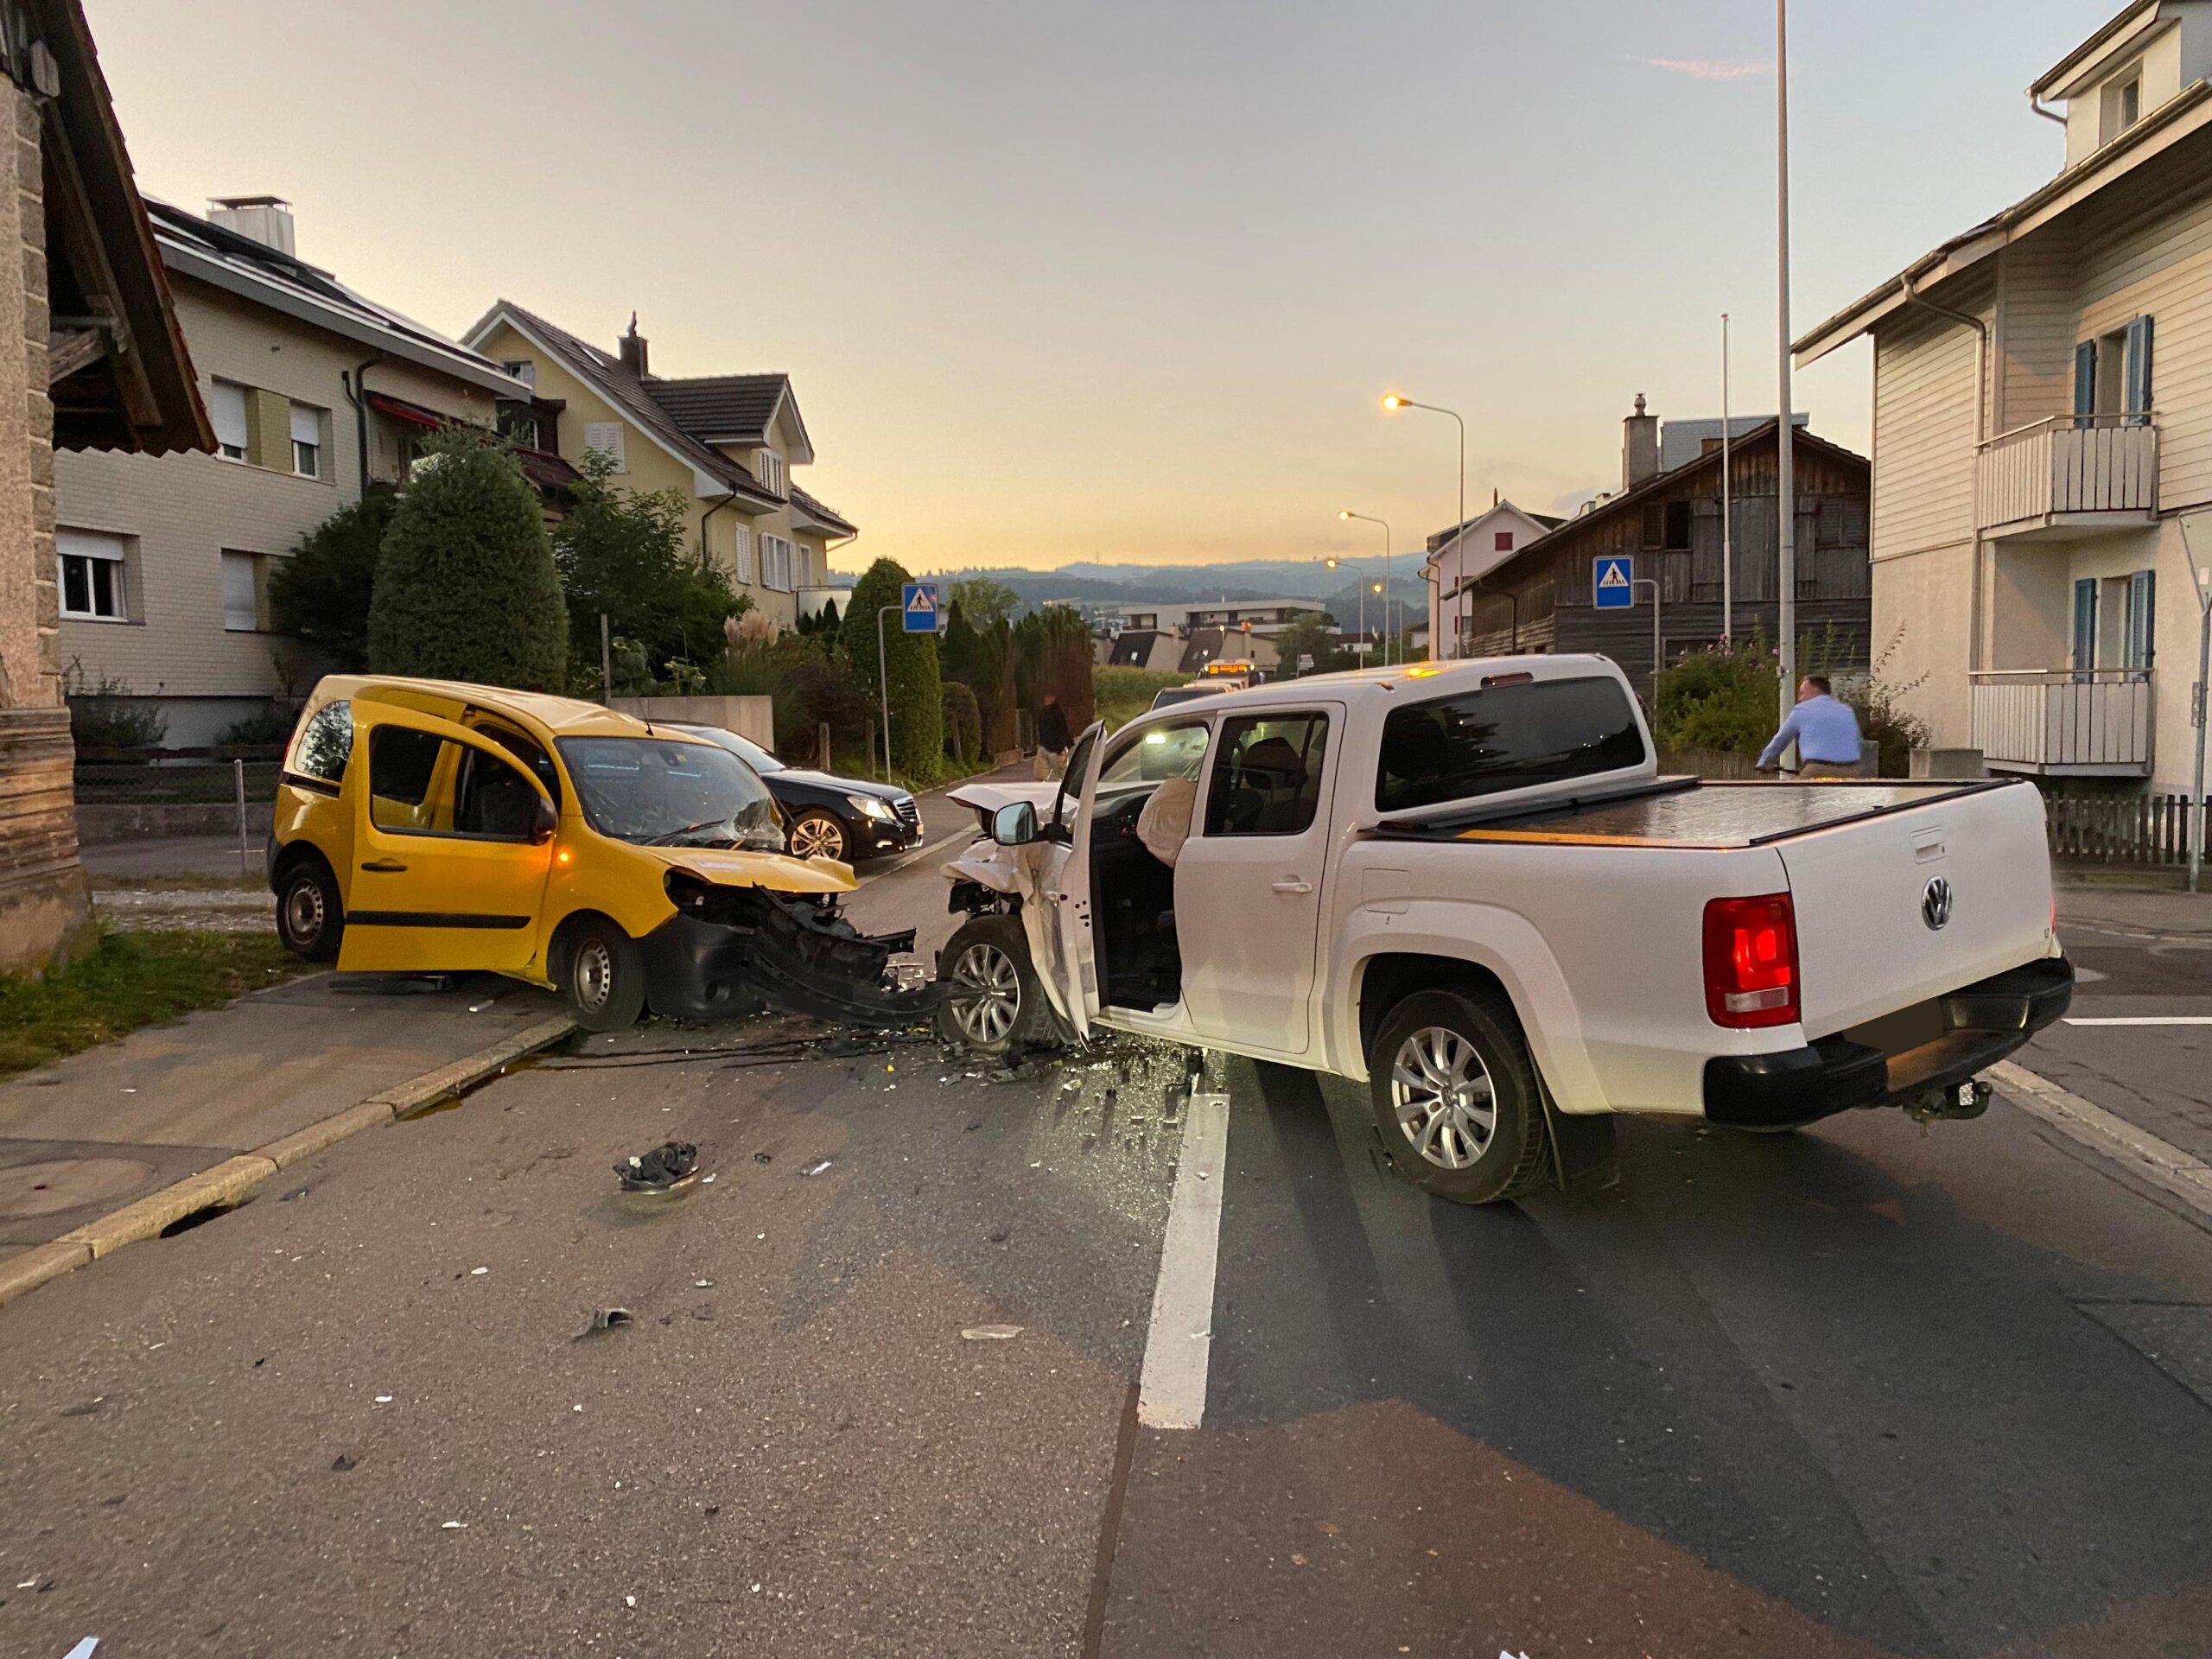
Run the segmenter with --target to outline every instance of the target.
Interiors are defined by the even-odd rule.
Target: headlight
[[[855,809],[868,817],[887,821],[896,817],[890,804],[877,798],[855,795],[848,798]]]

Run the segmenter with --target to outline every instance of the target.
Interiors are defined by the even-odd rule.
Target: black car
[[[924,829],[917,804],[910,792],[893,785],[788,766],[759,745],[723,728],[688,724],[677,728],[700,735],[731,751],[759,773],[786,819],[788,850],[796,856],[825,856],[842,861],[906,850],[922,842]]]

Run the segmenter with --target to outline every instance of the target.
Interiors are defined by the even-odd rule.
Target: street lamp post
[[[1789,213],[1786,31],[1787,0],[1777,0],[1777,90],[1778,301],[1779,328],[1777,458],[1778,624],[1780,715],[1786,721],[1793,704],[1797,680],[1796,654],[1794,449],[1791,371]]]
[[[1420,402],[1393,393],[1382,398],[1382,407],[1390,412],[1409,408],[1442,414],[1453,419],[1459,429],[1458,511],[1452,540],[1459,551],[1459,638],[1452,654],[1455,658],[1466,655],[1471,613],[1464,537],[1466,523],[1465,503],[1465,434],[1464,419],[1454,410]]]
[[[892,614],[903,613],[903,604],[892,604],[879,607],[878,613],[880,690],[883,721],[883,749],[886,782],[892,779],[891,760],[890,710],[887,674],[887,649],[886,640],[886,618]]]
[[[1382,528],[1384,544],[1384,583],[1375,589],[1384,594],[1384,627],[1389,627],[1387,586],[1389,570],[1392,533],[1387,522],[1377,517],[1344,509],[1338,515],[1342,520],[1356,520],[1375,523]],[[1364,601],[1367,588],[1363,585],[1361,632],[1364,635]],[[1389,663],[1389,645],[1386,640],[1385,652],[1385,666]]]

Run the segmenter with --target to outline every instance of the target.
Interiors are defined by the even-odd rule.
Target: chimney
[[[1659,423],[1656,416],[1646,413],[1646,399],[1643,393],[1637,394],[1633,414],[1624,420],[1622,485],[1623,490],[1630,489],[1660,472]]]
[[[210,199],[208,216],[211,222],[289,256],[296,257],[294,218],[289,202],[272,195],[246,195],[235,197]]]
[[[624,367],[640,380],[648,377],[648,341],[638,333],[636,312],[632,312],[627,332],[619,340],[620,360]]]

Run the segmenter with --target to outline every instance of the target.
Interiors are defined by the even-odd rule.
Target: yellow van
[[[463,683],[357,676],[325,677],[303,709],[280,775],[268,864],[283,942],[298,956],[350,971],[491,970],[560,990],[586,1028],[608,1031],[632,1023],[644,1010],[687,1020],[720,1018],[770,1007],[868,1026],[897,1027],[929,1019],[933,989],[899,990],[888,959],[912,948],[912,933],[864,938],[841,918],[837,899],[857,885],[848,864],[785,855],[783,823],[765,785],[733,753],[692,734],[572,699]]]

